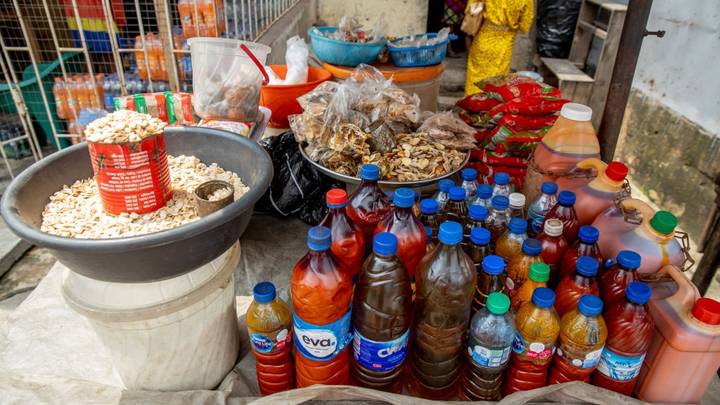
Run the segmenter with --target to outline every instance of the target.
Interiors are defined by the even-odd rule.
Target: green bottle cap
[[[510,300],[508,296],[503,293],[499,292],[494,292],[488,295],[486,303],[486,307],[490,313],[497,315],[502,315],[506,313],[509,309],[510,305]]]
[[[531,264],[528,277],[532,280],[538,282],[546,282],[549,280],[550,268],[547,264],[540,262],[533,262]]]
[[[657,211],[650,221],[650,226],[656,231],[664,235],[669,235],[673,233],[678,222],[676,217],[671,213],[667,211]]]

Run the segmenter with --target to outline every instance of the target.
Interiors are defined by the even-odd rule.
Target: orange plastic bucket
[[[275,128],[289,128],[288,117],[289,115],[302,113],[302,110],[296,99],[312,90],[321,83],[332,78],[331,73],[321,68],[308,67],[308,79],[307,83],[287,85],[263,85],[261,89],[260,105],[268,108],[273,112],[268,126]],[[283,65],[271,65],[270,67],[279,78],[284,79],[287,72],[287,66]]]

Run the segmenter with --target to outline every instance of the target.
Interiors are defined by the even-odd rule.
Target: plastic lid
[[[466,196],[465,188],[464,190],[462,187],[454,186],[450,189],[449,194],[450,201],[451,200],[456,201],[461,201],[465,200]]]
[[[532,294],[532,301],[535,306],[542,308],[548,308],[552,307],[555,301],[556,296],[554,292],[550,289],[545,287],[539,287],[534,290]]]
[[[276,295],[276,290],[274,285],[271,282],[266,281],[258,283],[254,286],[253,291],[254,300],[259,303],[267,303],[271,302],[275,299]]]
[[[514,217],[510,220],[508,227],[510,232],[514,234],[522,234],[526,232],[527,230],[527,221],[523,220],[522,218]]]
[[[470,204],[468,211],[468,215],[470,219],[477,221],[483,221],[487,218],[488,214],[487,208],[481,205],[477,204]]]
[[[589,256],[580,256],[576,262],[576,272],[581,275],[587,277],[593,277],[597,275],[599,264],[596,259]]]
[[[556,183],[552,182],[544,182],[541,187],[541,192],[545,194],[549,194],[553,195],[557,193],[558,187]]]
[[[466,168],[461,170],[461,178],[466,181],[475,181],[477,180],[477,176],[478,174],[476,169],[472,168]]]
[[[500,210],[504,210],[508,208],[509,202],[508,198],[504,196],[498,195],[494,197],[493,197],[491,201],[491,204],[494,209]]]
[[[569,206],[574,204],[576,200],[576,196],[574,192],[570,191],[564,190],[559,193],[558,199],[558,203],[562,205]]]
[[[526,200],[525,196],[521,193],[519,193],[515,192],[508,195],[509,203],[509,205],[515,207],[524,207]]]
[[[329,228],[322,226],[317,226],[309,229],[307,236],[307,245],[309,249],[319,251],[330,249],[331,245],[331,232]]]
[[[599,315],[602,311],[603,303],[601,299],[594,295],[586,294],[581,296],[578,304],[578,308],[579,312],[586,316],[590,316],[591,317]]]
[[[508,296],[501,292],[493,292],[488,295],[486,302],[486,307],[490,313],[497,315],[501,315],[505,314],[509,310],[510,304],[510,300]]]
[[[540,254],[542,249],[541,242],[536,239],[529,238],[523,241],[522,248],[522,252],[526,254],[526,255],[535,256]]]
[[[413,206],[415,202],[415,193],[412,189],[406,188],[399,188],[394,191],[393,199],[393,203],[396,207],[403,208],[408,208]]]
[[[508,173],[503,172],[499,172],[494,175],[494,183],[498,185],[506,185],[510,182],[510,177]]]
[[[449,192],[450,189],[455,186],[455,184],[452,180],[448,179],[440,179],[438,183],[438,187],[441,192],[445,192],[445,193]]]
[[[438,234],[438,238],[441,243],[448,245],[454,245],[458,244],[462,241],[463,237],[463,231],[462,227],[459,223],[452,221],[446,221],[440,224]]]
[[[692,315],[701,322],[711,325],[716,325],[720,324],[720,302],[709,298],[700,298],[694,305],[692,309]]]
[[[588,244],[593,244],[597,242],[599,238],[599,233],[598,229],[592,226],[588,225],[584,225],[579,228],[578,237],[581,242]]]
[[[530,266],[530,271],[529,269],[528,277],[532,280],[538,282],[545,282],[549,280],[550,268],[547,264],[539,262],[533,262]]]
[[[605,173],[607,177],[614,181],[618,182],[623,181],[626,177],[628,173],[628,167],[621,162],[615,161],[611,161],[607,166]]]
[[[590,121],[592,118],[592,109],[585,105],[577,103],[566,103],[561,107],[560,115],[565,118],[576,121]]]
[[[633,281],[628,284],[625,292],[625,296],[630,302],[641,305],[646,304],[649,300],[651,296],[651,290],[649,286],[645,283],[640,281]]]
[[[501,274],[504,270],[506,265],[504,260],[502,257],[495,255],[489,255],[483,258],[482,264],[482,268],[484,272],[490,275],[497,275]],[[478,229],[483,229],[481,228],[475,228]]]
[[[398,243],[397,238],[394,234],[387,232],[380,232],[374,236],[373,243],[373,252],[378,255],[385,256],[394,256],[397,252],[397,245]]]
[[[360,169],[360,178],[363,180],[373,181],[377,181],[380,175],[380,171],[379,167],[373,164],[363,164]]]
[[[623,250],[618,253],[617,258],[617,263],[622,267],[628,269],[639,269],[641,262],[641,256],[637,253],[633,251],[627,250]]]
[[[475,227],[471,229],[470,238],[473,243],[480,245],[484,245],[489,243],[491,236],[490,232],[486,229],[481,227]]]
[[[347,206],[348,197],[346,191],[341,189],[333,188],[327,192],[326,197],[326,203],[328,208],[341,208]]]
[[[487,184],[479,184],[477,188],[476,194],[478,198],[485,199],[489,199],[492,195],[492,186],[491,186]]]
[[[428,198],[420,201],[420,211],[424,214],[430,215],[435,214],[438,212],[439,208],[437,201],[433,199]]]
[[[559,219],[553,218],[545,221],[543,228],[544,233],[550,236],[556,237],[562,235],[563,227],[563,223]]]
[[[671,213],[667,211],[657,211],[653,217],[650,222],[650,226],[656,231],[664,235],[669,235],[673,233],[678,222],[676,217]]]

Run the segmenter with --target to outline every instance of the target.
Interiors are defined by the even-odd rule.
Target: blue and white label
[[[567,361],[574,366],[578,368],[584,369],[593,368],[597,366],[600,360],[603,348],[585,354],[584,358],[577,358],[564,351],[561,346],[557,351],[558,355],[562,357]]]
[[[630,381],[634,379],[639,375],[645,354],[637,356],[623,356],[613,352],[605,347],[598,364],[597,370],[611,379],[618,381]]]
[[[255,350],[261,353],[267,353],[273,350],[274,344],[273,340],[263,334],[257,333],[253,333],[250,337],[251,342]]]
[[[394,369],[401,365],[405,359],[407,354],[407,348],[409,337],[409,328],[403,335],[396,339],[384,342],[374,341],[363,336],[357,331],[355,331],[353,341],[353,352],[355,360],[363,367],[369,370],[376,371],[389,371]]]
[[[331,360],[337,356],[350,342],[352,335],[350,331],[351,315],[351,311],[349,310],[344,316],[331,324],[317,325],[306,322],[301,319],[293,312],[294,329],[293,330],[294,340],[296,349],[305,357],[311,360],[320,361],[326,361]]]
[[[489,368],[494,368],[503,366],[508,362],[512,348],[512,345],[502,348],[489,348],[484,346],[474,337],[470,337],[468,344],[468,354],[474,363],[479,366]]]

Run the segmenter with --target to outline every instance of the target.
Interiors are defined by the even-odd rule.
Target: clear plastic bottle
[[[348,214],[355,224],[362,229],[368,243],[374,232],[377,225],[391,209],[390,202],[380,188],[377,181],[380,177],[380,170],[378,166],[371,164],[366,164],[361,166],[360,173],[361,182],[355,191],[350,195],[348,205],[346,209]]]
[[[563,223],[563,235],[568,243],[572,245],[576,241],[579,228],[579,225],[574,207],[576,199],[575,194],[570,191],[564,190],[559,193],[558,202],[545,216],[545,221],[554,218],[561,220]]]
[[[67,109],[68,111],[67,94],[65,84],[60,77],[54,77],[54,83],[52,89],[58,117],[62,119],[68,119],[69,115]]]
[[[350,353],[348,349],[351,339],[351,303],[353,292],[353,284],[349,273],[345,271],[331,253],[331,231],[327,227],[312,227],[308,232],[308,251],[293,267],[291,281],[291,294],[293,310],[293,329],[295,352],[295,365],[297,387],[305,387],[316,384],[345,385],[349,383]]]
[[[493,255],[488,255],[483,258],[478,268],[477,283],[473,300],[473,313],[486,306],[487,297],[494,292],[504,292],[506,278],[505,273],[505,262],[501,257]]]
[[[607,269],[603,272],[599,278],[599,287],[603,301],[608,309],[615,301],[621,300],[625,295],[625,291],[627,287],[631,282],[640,280],[637,271],[641,264],[641,257],[634,251],[624,250],[619,252],[615,261],[609,260],[606,264]]]
[[[489,215],[488,209],[481,205],[473,204],[468,207],[468,217],[465,223],[465,234],[469,235],[472,229],[478,227],[485,228],[485,221]]]
[[[451,188],[455,186],[455,184],[452,180],[448,179],[442,179],[438,181],[438,191],[434,194],[433,198],[438,204],[439,211],[443,211],[447,202],[449,199],[449,193]]]
[[[426,235],[427,238],[426,253],[431,251],[435,246],[433,238],[433,232],[431,228],[425,227]]]
[[[509,214],[511,218],[520,218],[526,221],[525,206],[526,200],[524,195],[520,193],[514,192],[509,195]]]
[[[554,287],[559,281],[559,270],[562,259],[568,247],[568,245],[562,234],[563,225],[561,221],[557,219],[550,219],[544,223],[544,232],[540,234],[536,238],[541,242],[542,248],[541,255],[542,261],[550,266],[550,276],[549,285]]]
[[[528,219],[530,223],[530,233],[538,234],[542,231],[543,223],[545,219],[545,215],[557,204],[557,194],[558,188],[556,183],[550,182],[542,183],[541,192],[530,204],[528,208]]]
[[[355,288],[352,316],[352,324],[354,328],[353,349],[353,359],[351,373],[353,382],[359,386],[391,392],[400,392],[402,387],[401,376],[407,352],[411,321],[412,297],[409,274],[397,256],[398,241],[394,234],[383,232],[376,235],[373,242],[373,252],[364,263]]]
[[[460,392],[460,399],[474,401],[498,401],[501,397],[501,391],[502,375],[508,363],[516,331],[515,326],[515,319],[509,311],[510,301],[506,295],[500,292],[495,292],[488,295],[487,306],[473,316],[470,325],[467,344],[467,364],[462,374],[462,388]]]
[[[511,304],[513,311],[517,311],[524,303],[531,301],[532,294],[536,288],[547,287],[547,282],[549,278],[550,270],[549,266],[547,264],[539,262],[533,262],[530,267],[530,270],[528,274],[528,279],[522,284],[513,298]]]
[[[508,230],[499,238],[497,239],[495,247],[495,253],[508,261],[521,254],[523,242],[528,238],[527,232],[527,222],[520,218],[511,218],[508,226]]]
[[[491,233],[492,238],[490,243],[494,245],[499,237],[507,231],[510,218],[508,210],[509,202],[507,197],[503,196],[495,196],[492,200],[492,206],[485,222],[486,227]]]
[[[599,233],[597,229],[588,225],[584,225],[579,228],[578,239],[573,246],[566,251],[563,257],[560,267],[560,281],[575,270],[575,264],[579,257],[584,256],[594,257],[601,265],[603,261],[597,242],[599,238]]]
[[[512,192],[510,184],[510,177],[508,173],[502,172],[498,172],[493,176],[494,183],[492,197],[499,196],[497,195],[508,197]]]
[[[517,332],[513,344],[513,350],[510,363],[503,386],[503,395],[506,396],[518,391],[524,391],[546,386],[548,369],[552,360],[560,330],[560,320],[553,306],[555,295],[553,291],[547,288],[542,287],[534,290],[531,301],[520,307],[515,316]]]
[[[427,229],[430,229],[429,237],[432,239],[436,239],[437,230],[440,223],[439,206],[436,200],[428,198],[420,200],[419,206],[420,210],[420,214],[419,219]]]
[[[491,185],[485,184],[478,184],[475,198],[469,203],[476,204],[484,206],[489,209],[491,208],[491,202],[493,189]]]
[[[399,188],[394,191],[393,199],[394,209],[376,226],[375,235],[384,232],[389,232],[394,234],[398,240],[398,248],[397,255],[403,263],[409,273],[411,278],[414,278],[418,264],[426,252],[427,246],[427,242],[426,231],[421,221],[417,218],[413,212],[413,207],[415,200],[415,195],[414,191],[408,188]]]
[[[412,353],[410,361],[410,375],[408,379],[408,391],[413,395],[431,399],[449,399],[457,394],[457,383],[463,359],[464,339],[470,317],[471,304],[476,284],[476,273],[472,261],[462,250],[460,244],[463,238],[463,228],[458,222],[446,221],[441,224],[439,230],[440,245],[424,257],[419,266],[416,278],[417,291],[415,304]]]
[[[453,186],[448,193],[449,198],[443,211],[443,221],[453,221],[461,224],[465,224],[467,213],[467,207],[465,199],[465,190],[458,186]]]
[[[548,384],[555,384],[573,381],[581,381],[589,383],[590,377],[599,362],[608,334],[605,322],[601,315],[603,306],[602,300],[594,295],[583,295],[580,299],[576,309],[562,316],[559,340],[559,346],[549,373]]]
[[[359,272],[365,257],[365,238],[363,232],[352,221],[346,213],[346,209],[348,198],[346,192],[341,189],[330,189],[326,195],[326,203],[328,211],[324,219],[320,221],[319,225],[331,229],[332,235],[332,252],[343,267],[354,279]]]
[[[462,180],[461,187],[465,190],[466,196],[469,204],[476,194],[477,186],[478,186],[477,179],[478,174],[476,169],[472,168],[463,168],[460,173]]]
[[[513,257],[508,261],[507,270],[506,292],[512,299],[522,285],[527,279],[532,263],[538,262],[542,262],[541,255],[542,245],[537,239],[527,238],[522,245],[522,253]]]
[[[277,297],[274,285],[269,282],[262,282],[255,285],[253,289],[254,300],[248,308],[246,316],[246,323],[250,340],[255,358],[257,379],[259,388],[262,395],[270,395],[274,393],[288,390],[294,387],[292,356],[292,313],[288,305]]]
[[[597,280],[597,274],[599,265],[595,258],[585,256],[581,256],[576,263],[576,270],[572,274],[567,276],[561,280],[556,289],[557,297],[555,307],[558,313],[561,317],[576,308],[581,296],[588,294],[599,296],[599,290]]]
[[[143,41],[143,35],[137,35],[134,42],[135,53],[134,51],[138,72],[138,74],[142,80],[147,80],[148,76],[148,67],[146,61],[146,51],[149,55],[149,44],[147,41]],[[132,91],[127,93],[132,94]]]

